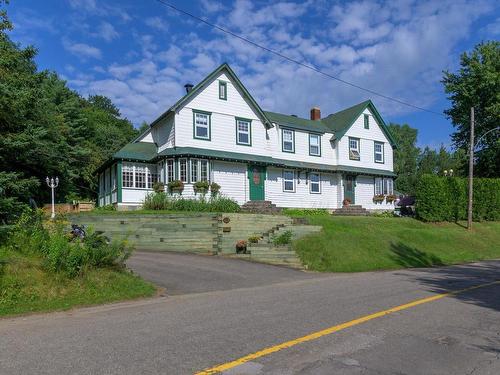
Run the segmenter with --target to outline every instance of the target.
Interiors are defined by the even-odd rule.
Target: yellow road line
[[[485,284],[483,284],[455,291],[448,292],[417,300],[385,310],[372,314],[368,315],[319,331],[273,346],[264,349],[237,359],[196,373],[195,375],[214,375],[238,366],[255,359],[266,356],[284,349],[289,348],[302,343],[314,340],[319,338],[366,322],[389,314],[441,299],[445,297],[462,293],[472,290],[500,283],[500,281],[495,281]]]

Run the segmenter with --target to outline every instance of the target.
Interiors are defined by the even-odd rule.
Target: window
[[[349,138],[349,159],[354,160],[360,160],[360,154],[359,150],[360,140],[357,138]]]
[[[111,189],[114,190],[117,188],[117,165],[115,164],[112,168],[112,174],[111,179],[112,177]]]
[[[283,191],[288,192],[295,192],[295,186],[294,171],[292,170],[284,170],[283,173]]]
[[[227,100],[227,82],[221,81],[219,81],[219,99],[226,100]]]
[[[387,178],[385,179],[384,180],[384,194],[388,195],[392,195],[394,193],[393,190],[393,180],[388,178]]]
[[[179,159],[179,180],[185,183],[189,182],[188,181],[187,161],[187,160],[188,159]]]
[[[207,181],[209,180],[208,169],[208,160],[190,159],[191,177],[190,183],[194,183],[200,181]]]
[[[321,193],[320,186],[320,175],[317,173],[311,173],[309,174],[310,192],[312,194],[319,194]]]
[[[369,116],[368,114],[364,114],[364,127],[365,129],[369,129]]]
[[[146,167],[140,167],[136,166],[135,169],[135,187],[138,188],[146,188]]]
[[[294,147],[294,131],[292,130],[286,129],[282,129],[282,151],[294,153],[295,152]]]
[[[175,179],[174,172],[174,160],[172,159],[168,159],[166,162],[166,183],[173,181]]]
[[[122,167],[122,171],[123,187],[126,188],[130,188],[134,187],[133,180],[133,166],[127,165],[123,165]]]
[[[392,179],[390,178],[375,178],[375,195],[390,195],[394,194],[394,184]]]
[[[200,160],[200,180],[203,181],[209,181],[208,166],[208,160]]]
[[[150,167],[148,173],[148,188],[152,189],[154,183],[155,183],[159,181],[159,176],[157,172],[156,168]]]
[[[317,134],[309,134],[309,155],[314,156],[321,156],[321,146],[320,144],[321,136]]]
[[[207,112],[193,112],[194,130],[194,138],[206,140],[210,140],[210,130],[211,114]]]
[[[199,170],[198,166],[199,160],[197,159],[190,159],[191,167],[191,183],[194,183],[199,181]]]
[[[383,179],[381,178],[375,178],[375,195],[379,195],[383,194]]]
[[[374,159],[376,163],[384,163],[384,144],[380,142],[375,142],[374,145]]]
[[[250,146],[251,144],[251,120],[237,118],[236,121],[236,143],[240,145],[246,145]]]
[[[98,195],[104,195],[105,190],[104,179],[104,175],[102,172],[99,177],[100,182],[99,183],[99,190],[100,194]]]

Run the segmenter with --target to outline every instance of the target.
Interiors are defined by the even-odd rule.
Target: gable
[[[394,149],[396,149],[397,145],[393,137],[378,111],[372,102],[369,100],[346,109],[330,115],[323,119],[321,121],[333,131],[336,139],[342,138],[362,115],[364,112],[368,110],[375,120],[375,122]]]
[[[195,86],[178,101],[157,119],[150,124],[152,126],[170,113],[178,111],[194,98],[197,95],[212,83],[219,77],[224,74],[228,80],[230,80],[250,106],[254,109],[257,115],[264,125],[269,128],[273,127],[272,122],[268,119],[263,111],[227,63],[224,63],[216,69]]]

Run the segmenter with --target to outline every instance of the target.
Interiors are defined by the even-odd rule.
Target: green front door
[[[249,187],[250,200],[265,200],[265,190],[264,186],[266,175],[266,167],[262,166],[253,165],[249,165],[248,168]]]
[[[351,204],[355,204],[355,176],[350,175],[346,175],[344,178],[344,199],[349,199],[351,203]]]

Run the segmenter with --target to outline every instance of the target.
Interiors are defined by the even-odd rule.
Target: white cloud
[[[157,16],[155,17],[151,17],[146,19],[145,21],[146,25],[150,26],[151,27],[160,31],[166,31],[168,28],[168,26],[166,22],[161,18]]]
[[[99,59],[102,57],[101,50],[97,48],[84,43],[78,43],[72,42],[66,39],[63,39],[63,45],[66,50],[71,53],[79,57],[84,59],[89,58],[94,58]]]
[[[115,30],[114,26],[108,22],[103,22],[99,25],[98,32],[94,35],[103,39],[108,42],[110,42],[115,39],[119,37],[119,33]]]
[[[224,7],[222,3],[218,1],[208,0],[200,0],[200,2],[204,11],[209,13],[213,13],[220,12],[224,9]]]

